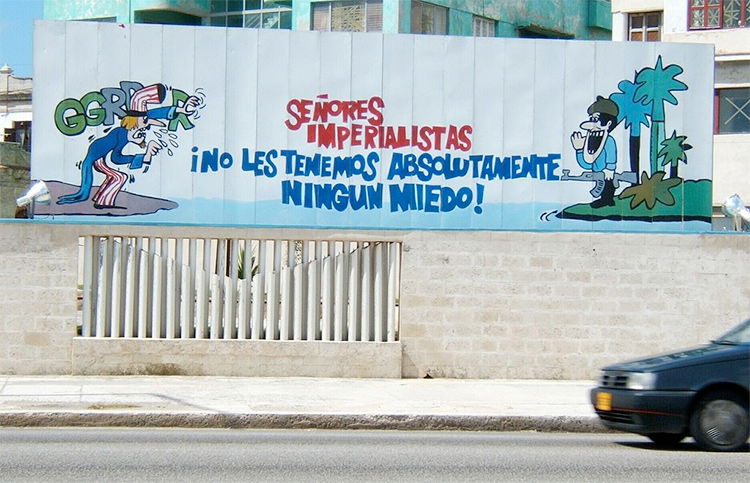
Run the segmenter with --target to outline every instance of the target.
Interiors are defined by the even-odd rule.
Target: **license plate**
[[[598,392],[596,395],[596,403],[595,405],[596,409],[603,411],[612,411],[612,394],[605,392]]]

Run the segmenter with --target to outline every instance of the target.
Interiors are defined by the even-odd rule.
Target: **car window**
[[[748,319],[722,336],[714,340],[713,343],[734,344],[750,343],[750,319]]]

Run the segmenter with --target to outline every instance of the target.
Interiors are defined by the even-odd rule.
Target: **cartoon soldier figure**
[[[94,170],[104,175],[104,179],[91,200],[95,209],[125,208],[115,204],[116,199],[128,179],[128,174],[116,169],[107,162],[107,156],[114,166],[127,166],[129,170],[146,169],[162,146],[154,140],[146,142],[146,132],[151,126],[162,127],[167,126],[161,119],[172,120],[179,114],[192,115],[200,100],[192,95],[179,106],[172,106],[149,108],[149,105],[161,104],[165,100],[166,88],[161,84],[154,84],[143,88],[134,93],[119,127],[115,127],[104,136],[93,141],[89,147],[86,156],[81,163],[81,185],[77,192],[59,197],[57,204],[81,203],[88,200],[93,187]],[[130,143],[137,145],[145,151],[134,155],[123,153],[124,148]]]
[[[617,119],[619,112],[617,104],[610,99],[598,95],[596,101],[590,105],[587,111],[590,118],[579,125],[585,134],[578,131],[573,132],[571,136],[571,143],[576,152],[576,159],[580,167],[595,173],[601,172],[604,176],[604,187],[599,198],[589,204],[595,208],[614,205],[614,197],[615,187],[614,180],[617,158],[617,148],[616,143],[610,133],[618,123]]]

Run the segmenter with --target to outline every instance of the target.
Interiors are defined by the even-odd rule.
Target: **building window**
[[[210,7],[210,15],[207,20],[207,24],[213,26],[257,28],[272,28],[291,29],[292,5],[292,0],[211,0]]]
[[[476,37],[494,37],[496,32],[496,21],[491,19],[486,18],[477,16],[473,16],[473,35]]]
[[[644,12],[646,13],[629,14],[629,41],[661,41],[661,23],[662,12]]]
[[[430,34],[437,34],[444,35],[448,33],[447,16],[448,18],[448,9],[444,7],[419,1],[413,1],[411,13],[411,33]]]
[[[717,89],[717,113],[716,120],[717,124],[715,132],[719,134],[746,133],[750,133],[750,88],[728,88],[728,89]]]
[[[325,31],[370,32],[382,32],[382,0],[347,0],[345,1],[323,2],[313,3],[311,9],[311,22],[312,30]]]
[[[750,20],[750,0],[690,0],[689,7],[689,29],[743,28],[741,27],[747,27]]]
[[[4,131],[3,142],[12,142],[19,143],[23,150],[30,151],[31,143],[31,121],[14,121],[11,128],[6,128]]]

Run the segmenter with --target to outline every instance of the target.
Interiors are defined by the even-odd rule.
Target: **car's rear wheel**
[[[747,441],[750,431],[750,419],[748,415],[748,400],[736,393],[729,391],[717,391],[705,395],[701,398],[691,416],[691,433],[697,444],[705,449],[715,451],[734,451],[744,446]]]
[[[670,433],[652,433],[646,435],[652,442],[658,446],[662,447],[666,447],[675,446],[683,440],[685,436],[684,434]]]

